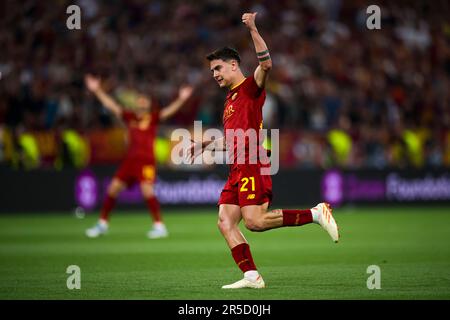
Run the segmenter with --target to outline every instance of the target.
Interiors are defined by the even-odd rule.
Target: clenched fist
[[[242,22],[251,30],[256,30],[255,17],[256,19],[257,12],[253,13],[244,13],[242,16]]]

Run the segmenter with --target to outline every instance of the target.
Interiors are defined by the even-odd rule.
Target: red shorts
[[[269,206],[272,201],[272,180],[270,175],[261,175],[260,170],[261,166],[256,164],[252,165],[240,165],[232,170],[231,170],[226,183],[221,193],[218,204],[234,204],[242,207],[250,205],[260,205],[269,202]]]
[[[129,186],[137,182],[149,182],[154,183],[156,176],[156,169],[154,161],[142,160],[135,160],[125,159],[121,164],[114,177],[117,178],[124,182]]]

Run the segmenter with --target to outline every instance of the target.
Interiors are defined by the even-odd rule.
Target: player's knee
[[[142,189],[142,194],[145,199],[148,199],[153,197],[154,195],[153,188],[148,188],[146,189]]]
[[[260,232],[265,230],[264,226],[264,222],[262,219],[254,218],[249,218],[245,220],[245,225],[248,230],[255,232]]]
[[[231,231],[232,227],[231,223],[226,219],[222,218],[219,218],[217,225],[222,234],[225,234]]]
[[[113,185],[110,185],[107,192],[109,196],[113,197],[117,197],[120,192],[120,188],[112,184]]]

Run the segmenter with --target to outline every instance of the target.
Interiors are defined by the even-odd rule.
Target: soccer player
[[[272,66],[271,56],[265,42],[258,31],[255,22],[256,13],[245,13],[242,17],[242,21],[250,32],[259,62],[259,65],[251,76],[245,77],[240,68],[240,58],[238,52],[228,47],[216,50],[207,56],[213,77],[221,88],[228,88],[228,94],[226,98],[223,117],[223,125],[226,133],[224,138],[211,141],[197,142],[192,143],[188,152],[188,158],[191,162],[205,150],[233,150],[233,162],[230,166],[230,174],[218,201],[219,209],[218,226],[230,249],[235,262],[244,274],[244,278],[232,284],[223,286],[224,289],[250,288],[264,288],[265,284],[255,265],[249,246],[239,228],[239,224],[242,218],[247,229],[259,232],[281,227],[305,225],[311,223],[316,223],[326,230],[334,242],[339,240],[338,228],[328,204],[320,203],[311,209],[299,210],[292,210],[280,209],[267,211],[272,199],[272,183],[270,175],[261,175],[261,169],[264,165],[259,157],[255,164],[251,164],[250,140],[245,140],[245,156],[245,163],[241,164],[238,160],[239,147],[236,142],[240,139],[228,139],[227,130],[253,130],[257,132],[262,128],[262,109],[265,99],[265,85]],[[258,146],[262,142],[257,140]]]
[[[109,214],[115,205],[119,193],[126,187],[139,181],[141,191],[153,219],[153,227],[146,235],[152,239],[167,237],[168,233],[167,229],[161,218],[160,205],[154,193],[154,183],[156,175],[154,152],[154,142],[159,122],[171,117],[182,107],[192,94],[193,88],[189,86],[180,87],[178,98],[169,105],[159,110],[149,98],[142,94],[138,94],[136,112],[126,111],[110,96],[102,88],[100,79],[90,75],[85,75],[85,86],[98,98],[104,107],[110,111],[118,118],[123,120],[127,127],[128,135],[128,149],[125,157],[110,184],[101,211],[100,218],[97,224],[85,232],[88,237],[94,238],[106,233],[108,229]]]

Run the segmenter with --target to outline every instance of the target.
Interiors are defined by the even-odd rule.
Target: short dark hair
[[[240,64],[241,59],[240,58],[238,51],[232,48],[228,47],[224,47],[219,49],[218,49],[207,55],[206,58],[209,61],[211,61],[220,59],[224,61],[235,60]]]

